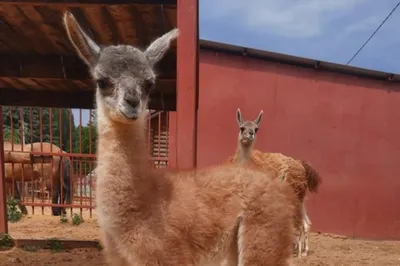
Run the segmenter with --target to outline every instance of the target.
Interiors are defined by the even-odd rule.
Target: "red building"
[[[379,239],[400,239],[400,168],[398,164],[400,156],[400,77],[396,75],[256,50],[200,40],[198,106],[197,116],[196,159],[197,168],[222,163],[225,158],[236,151],[238,128],[236,120],[236,109],[240,107],[245,119],[254,119],[260,110],[264,110],[264,116],[257,139],[256,148],[263,151],[280,152],[286,155],[307,160],[320,172],[323,181],[318,194],[309,193],[307,205],[313,223],[312,230],[341,234],[349,236]],[[174,137],[176,128],[175,116],[173,112],[170,117],[170,147],[177,141]],[[170,149],[170,165],[176,164],[176,154]]]

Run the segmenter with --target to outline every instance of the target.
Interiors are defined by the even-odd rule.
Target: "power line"
[[[381,23],[368,39],[366,41],[358,50],[347,63],[346,65],[353,61],[353,60],[361,51],[368,43],[380,29],[385,23],[389,17],[390,17],[400,4],[400,2],[397,3],[397,4],[387,16]]]

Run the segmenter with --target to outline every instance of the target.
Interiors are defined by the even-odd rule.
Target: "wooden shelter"
[[[181,33],[176,44],[157,66],[158,80],[155,92],[151,97],[150,109],[167,111],[176,110],[179,127],[176,146],[178,166],[182,168],[194,167],[195,161],[195,139],[197,95],[198,41],[198,0],[45,0],[0,0],[0,105],[72,108],[93,108],[94,98],[94,88],[87,68],[76,54],[67,38],[62,22],[62,14],[66,9],[73,13],[83,28],[93,39],[102,44],[131,44],[143,49],[154,39],[173,28],[178,27]],[[0,182],[0,232],[7,232],[4,185],[4,163],[3,141],[0,141],[0,173],[2,182]],[[2,127],[2,115],[0,110],[0,124]],[[0,140],[4,138],[0,131]]]

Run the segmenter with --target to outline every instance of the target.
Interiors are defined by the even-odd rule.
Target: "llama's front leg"
[[[107,264],[111,266],[129,266],[129,263],[121,256],[120,255],[117,249],[117,246],[115,242],[112,238],[108,233],[104,233],[103,235],[103,239],[102,243],[104,248],[103,250]]]

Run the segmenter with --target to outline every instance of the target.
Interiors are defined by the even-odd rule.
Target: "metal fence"
[[[12,198],[21,200],[21,211],[27,206],[33,214],[50,212],[54,215],[60,215],[60,207],[64,207],[67,211],[76,212],[78,208],[81,214],[84,209],[90,212],[91,218],[94,205],[96,174],[95,168],[96,162],[96,120],[95,113],[91,110],[42,108],[3,107],[5,164],[5,182],[8,199]],[[150,150],[149,155],[155,167],[168,167],[168,112],[148,110],[148,137]]]

